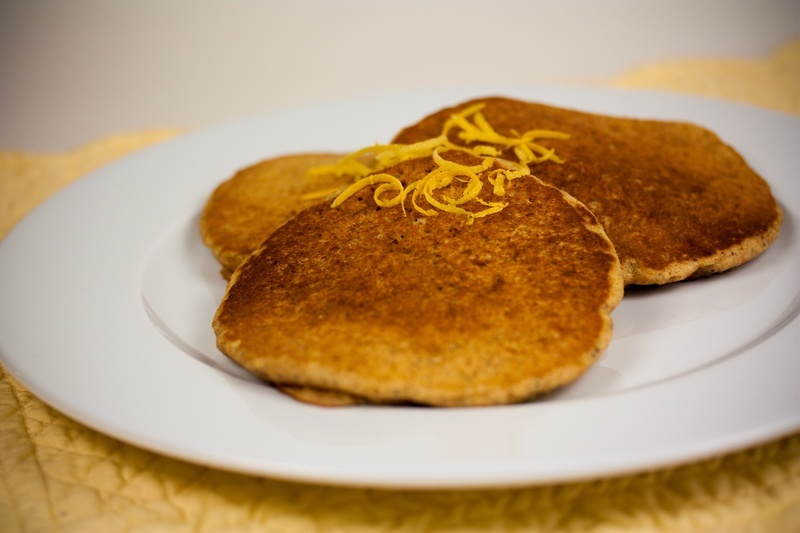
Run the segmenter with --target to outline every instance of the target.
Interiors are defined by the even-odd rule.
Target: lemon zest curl
[[[372,196],[377,206],[392,207],[400,205],[405,216],[406,212],[405,202],[410,194],[412,209],[426,216],[435,216],[441,211],[467,216],[467,225],[479,218],[501,211],[508,203],[499,201],[488,201],[479,197],[484,184],[480,176],[485,175],[494,196],[503,197],[509,182],[530,175],[530,164],[548,161],[563,163],[552,148],[548,148],[537,142],[542,139],[568,139],[569,135],[562,132],[541,129],[529,130],[520,135],[513,130],[510,136],[498,133],[481,112],[486,104],[478,103],[451,115],[445,123],[439,136],[409,144],[377,144],[355,151],[333,164],[316,167],[308,171],[311,176],[328,175],[351,178],[354,182],[337,195],[330,207],[335,208],[364,188],[377,185]],[[420,179],[405,185],[396,177],[382,171],[404,161],[431,156],[437,167]],[[468,166],[444,158],[442,154],[451,151],[464,152],[483,159],[480,164]],[[329,190],[305,195],[306,199],[322,198],[333,193]],[[465,209],[462,205],[475,201],[484,208],[476,211]],[[513,152],[515,162],[506,155],[502,164],[495,168],[496,159]],[[461,193],[456,196],[445,194],[454,188]],[[420,206],[421,197],[431,208]],[[451,141],[453,136],[465,144]],[[458,181],[461,185],[456,187],[453,181]]]

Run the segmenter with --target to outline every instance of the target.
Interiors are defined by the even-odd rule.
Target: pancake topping
[[[485,178],[492,186],[494,196],[504,196],[506,182],[531,174],[528,164],[549,161],[563,163],[554,151],[538,143],[538,139],[567,139],[570,135],[557,131],[537,129],[526,131],[522,136],[513,131],[511,136],[501,135],[494,130],[481,112],[484,104],[478,103],[452,115],[444,124],[440,136],[410,144],[373,145],[357,151],[330,165],[325,165],[309,170],[310,175],[351,176],[355,181],[337,196],[331,205],[333,209],[364,188],[378,185],[373,194],[375,203],[381,207],[393,207],[400,205],[406,215],[405,202],[410,193],[413,209],[426,216],[435,216],[438,210],[466,216],[468,225],[478,218],[501,211],[507,204],[500,201],[489,201],[478,197],[484,184],[480,177],[483,172],[497,165]],[[381,171],[404,161],[432,156],[437,166],[420,179],[404,185],[397,177]],[[453,150],[484,158],[481,164],[469,166],[445,159],[441,154]],[[462,184],[457,195],[442,194],[437,197],[435,192],[458,184]],[[497,157],[509,150],[513,151],[518,161],[497,161]],[[485,208],[473,212],[460,206],[475,201]],[[327,189],[307,196],[325,197],[333,192]],[[418,202],[421,195],[431,208],[422,207]],[[467,144],[459,144],[451,139],[453,131],[457,131],[455,137]]]

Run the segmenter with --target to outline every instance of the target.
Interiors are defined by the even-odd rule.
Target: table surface
[[[603,0],[528,1],[524,0],[408,0],[274,1],[228,0],[107,2],[103,0],[38,1],[6,0],[0,3],[0,148],[40,151],[66,150],[111,133],[163,126],[199,127],[274,109],[393,91],[458,86],[490,82],[508,84],[585,84],[607,79],[643,65],[686,58],[760,58],[800,32],[800,2],[789,0]]]

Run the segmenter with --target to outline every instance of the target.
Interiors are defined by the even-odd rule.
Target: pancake
[[[339,407],[370,404],[395,405],[407,404],[410,402],[386,401],[376,401],[361,397],[356,396],[345,392],[301,385],[278,383],[273,383],[276,389],[285,394],[292,397],[296,400],[313,405],[325,407]]]
[[[201,237],[223,267],[222,272],[226,278],[271,233],[280,225],[303,209],[320,201],[319,199],[303,199],[304,195],[336,187],[342,185],[343,179],[330,175],[312,177],[306,175],[309,169],[337,162],[342,155],[310,153],[287,155],[266,160],[241,170],[232,177],[218,186],[208,199],[200,220]]]
[[[368,400],[344,392],[338,391],[328,390],[300,385],[295,385],[276,383],[275,386],[278,390],[293,398],[302,402],[314,405],[326,407],[338,407],[368,404]]]
[[[531,172],[540,179],[565,191],[582,202],[596,215],[617,250],[626,284],[662,284],[709,275],[733,268],[758,256],[776,239],[782,222],[782,213],[767,184],[736,151],[721,141],[714,133],[693,124],[609,117],[504,98],[493,97],[470,101],[437,112],[397,133],[395,143],[413,143],[440,135],[445,121],[453,114],[480,102],[486,103],[482,113],[497,133],[508,135],[533,129],[553,130],[569,134],[569,139],[549,139],[546,143],[564,160],[561,164],[549,161],[532,165]],[[513,158],[514,154],[506,152],[504,157]],[[454,130],[448,135],[456,139]]]
[[[510,182],[503,198],[507,205],[499,212],[475,220],[443,211],[429,217],[410,209],[379,207],[372,199],[378,185],[369,186],[332,209],[327,202],[307,208],[273,232],[234,272],[213,322],[218,348],[249,371],[300,399],[337,398],[344,402],[403,403],[448,406],[507,404],[524,401],[574,381],[596,361],[611,339],[611,312],[623,295],[623,280],[616,252],[593,214],[577,200],[529,175]],[[406,161],[385,171],[408,185],[437,166],[431,157]],[[447,154],[449,159],[471,165],[480,160],[465,154]],[[490,187],[485,187],[481,199],[489,202]],[[464,186],[456,180],[451,188]]]

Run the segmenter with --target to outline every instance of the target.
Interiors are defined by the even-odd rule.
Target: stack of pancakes
[[[300,400],[325,405],[362,403],[439,405],[446,406],[504,404],[524,401],[574,381],[596,361],[611,339],[611,312],[621,299],[625,284],[662,284],[728,270],[761,254],[777,236],[783,216],[767,185],[735,151],[705,129],[688,124],[613,118],[502,98],[481,99],[483,117],[503,136],[536,129],[566,132],[570,138],[548,141],[563,162],[546,161],[531,166],[502,191],[502,207],[484,218],[468,218],[448,212],[412,207],[411,194],[398,208],[375,204],[383,193],[381,177],[390,175],[405,187],[431,174],[440,162],[429,155],[409,159],[376,171],[359,190],[331,208],[331,199],[310,199],[306,194],[352,184],[336,174],[308,176],[307,170],[339,159],[336,155],[301,154],[269,160],[238,173],[212,193],[201,219],[202,237],[221,263],[229,284],[213,323],[219,349],[254,374]],[[515,154],[509,150],[489,159],[458,150],[442,156],[460,167],[476,169],[474,178],[488,184],[500,169],[514,168]],[[447,119],[477,100],[439,111],[398,133],[393,143],[407,145],[439,136]],[[441,202],[453,204],[466,179],[457,179],[439,191]],[[475,197],[480,206],[499,205],[488,185]]]

